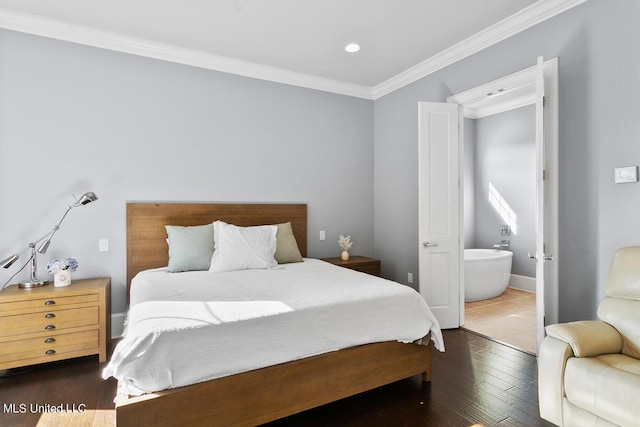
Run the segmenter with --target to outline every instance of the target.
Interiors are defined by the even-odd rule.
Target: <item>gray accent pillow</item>
[[[291,222],[286,222],[288,223],[277,224],[276,245],[276,251],[274,255],[275,260],[280,264],[302,262],[303,260],[292,229]]]
[[[173,226],[169,225],[165,226],[167,232],[169,249],[169,253],[168,272],[177,272],[201,270],[208,270],[210,266],[212,256],[214,249],[213,224],[207,224],[199,226]]]

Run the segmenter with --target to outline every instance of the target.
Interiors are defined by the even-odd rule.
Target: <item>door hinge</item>
[[[546,180],[546,169],[543,169],[542,174],[543,181],[544,180]]]
[[[547,101],[546,96],[543,96],[542,100],[543,102],[543,107],[546,107]]]

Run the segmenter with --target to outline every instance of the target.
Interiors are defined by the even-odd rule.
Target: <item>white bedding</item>
[[[286,264],[270,270],[249,270],[217,273],[205,271],[169,273],[164,269],[147,270],[138,274],[132,281],[131,302],[125,334],[103,372],[103,378],[114,377],[119,380],[119,393],[135,395],[178,387],[358,345],[386,341],[414,342],[430,336],[438,350],[444,351],[443,339],[437,322],[424,300],[415,290],[391,281],[340,267],[315,259],[306,259],[301,263]]]

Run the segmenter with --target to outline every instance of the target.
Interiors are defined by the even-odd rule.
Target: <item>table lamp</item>
[[[1,266],[6,269],[12,265],[19,259],[21,255],[29,251],[31,252],[29,260],[7,281],[3,287],[17,274],[25,268],[28,262],[30,265],[30,277],[29,281],[18,284],[20,288],[32,288],[47,285],[49,281],[42,281],[37,278],[37,253],[44,254],[47,250],[53,237],[66,217],[70,210],[76,207],[85,205],[98,199],[97,195],[93,192],[86,192],[71,205],[67,207],[67,209],[58,223],[54,226],[52,230],[42,237],[28,244],[28,246],[24,251],[10,256],[0,262]]]

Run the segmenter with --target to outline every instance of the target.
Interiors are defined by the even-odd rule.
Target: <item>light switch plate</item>
[[[619,167],[615,168],[614,173],[614,181],[616,184],[621,183],[629,183],[638,181],[638,166],[630,166],[628,167]]]
[[[99,239],[99,251],[102,252],[108,252],[109,250],[109,240],[107,239]]]

